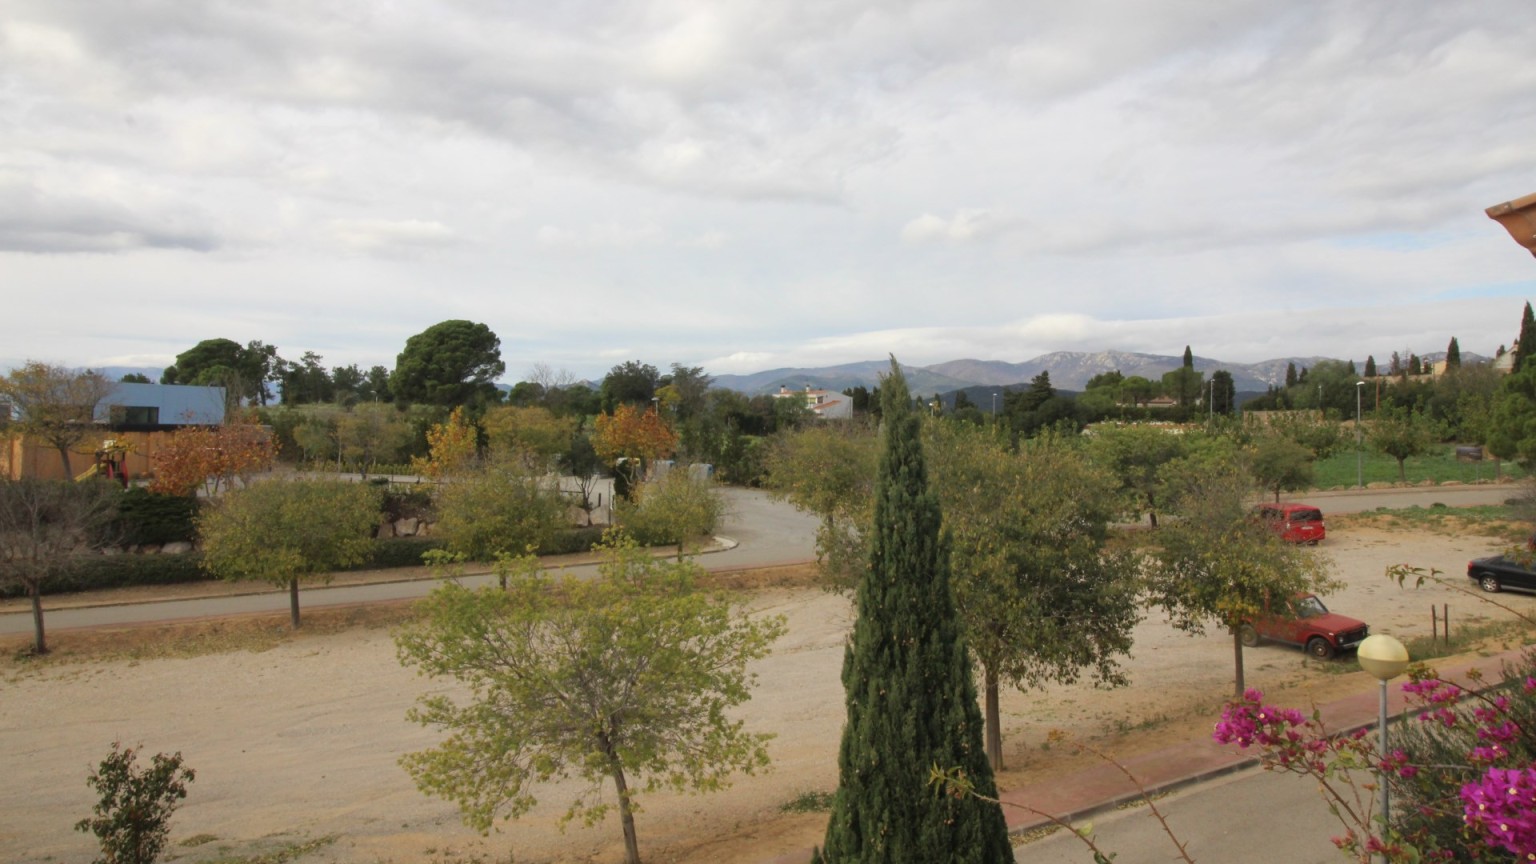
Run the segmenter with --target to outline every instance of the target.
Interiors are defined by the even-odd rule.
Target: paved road
[[[1175,792],[1155,802],[1193,860],[1202,864],[1218,862],[1283,861],[1292,864],[1335,864],[1344,859],[1328,838],[1343,833],[1338,821],[1330,814],[1313,781],[1298,777],[1250,769]],[[1178,859],[1176,850],[1159,823],[1144,805],[1104,814],[1091,821],[1095,841],[1106,853],[1115,853],[1114,864],[1167,864]],[[1015,861],[1031,864],[1082,864],[1093,856],[1082,841],[1061,830],[1050,836],[1016,848]]]
[[[703,562],[710,570],[727,570],[797,563],[813,559],[816,519],[768,496],[760,490],[724,488],[729,510],[720,534],[737,542],[734,548],[705,556]],[[141,623],[210,616],[287,611],[287,597],[284,591],[273,590],[255,594],[134,604],[48,610],[45,599],[46,620],[50,631],[79,627]],[[1524,492],[1524,487],[1513,485],[1489,485],[1322,492],[1298,497],[1321,506],[1326,514],[1433,505],[1464,506],[1501,503]],[[426,595],[437,583],[426,580],[365,585],[304,588],[301,598],[302,607],[309,608],[415,598]],[[0,613],[0,635],[31,633],[32,625],[29,613]],[[471,585],[490,580],[488,576],[464,580]],[[592,572],[593,568],[571,568],[576,573]]]
[[[1453,507],[1461,507],[1504,504],[1509,499],[1523,497],[1530,493],[1530,487],[1520,484],[1490,484],[1331,491],[1295,495],[1294,499],[1316,504],[1323,509],[1325,516],[1332,513],[1354,513],[1386,508],[1393,509],[1417,506],[1428,507],[1438,503]]]
[[[814,559],[815,518],[774,500],[759,490],[725,488],[724,492],[729,507],[719,535],[735,541],[735,547],[701,557],[701,561],[709,570],[729,570],[799,563]],[[78,627],[145,623],[189,618],[285,611],[289,608],[286,591],[273,589],[254,594],[80,608],[48,609],[48,598],[44,600],[45,619],[49,632]],[[303,588],[300,603],[305,609],[423,597],[438,583],[434,579],[377,584]],[[29,633],[33,630],[30,613],[0,614],[0,635]],[[491,575],[464,578],[465,584],[478,585],[491,581]],[[595,566],[571,567],[571,573],[595,573]]]

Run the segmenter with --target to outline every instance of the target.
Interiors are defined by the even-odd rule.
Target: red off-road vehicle
[[[1288,502],[1260,505],[1257,509],[1257,516],[1271,527],[1283,540],[1291,543],[1317,545],[1326,537],[1326,529],[1323,514],[1317,506]]]
[[[1350,617],[1330,612],[1318,597],[1312,594],[1301,594],[1278,608],[1273,607],[1266,613],[1239,627],[1239,637],[1243,645],[1254,648],[1264,639],[1301,646],[1311,656],[1318,659],[1329,659],[1339,652],[1356,648],[1368,636],[1369,628],[1365,623]]]

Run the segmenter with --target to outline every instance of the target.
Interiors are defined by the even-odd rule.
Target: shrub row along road
[[[814,559],[815,517],[800,512],[758,490],[722,488],[729,508],[719,536],[729,538],[734,545],[700,559],[712,571],[740,570],[803,563]],[[100,604],[80,605],[60,597],[45,597],[44,604],[49,632],[81,627],[112,626],[256,613],[282,612],[288,609],[286,591],[257,583],[248,583],[253,593],[122,604],[110,599],[112,592],[99,592]],[[306,609],[418,598],[429,594],[438,580],[418,579],[335,586],[305,586],[301,602]],[[0,618],[0,635],[31,633],[32,619],[24,603],[17,601]],[[485,584],[493,578],[487,575],[462,579],[468,585]],[[568,568],[578,574],[596,572],[592,564]]]
[[[701,558],[709,571],[749,569],[807,562],[814,558],[815,517],[800,512],[758,490],[724,488],[730,508],[720,534],[735,542],[735,546]],[[98,605],[51,608],[45,599],[49,631],[95,626],[116,626],[173,620],[286,611],[287,592],[252,583],[254,593],[124,604],[106,600]],[[1326,515],[1371,511],[1380,508],[1428,507],[1437,504],[1459,507],[1500,504],[1525,493],[1524,487],[1510,484],[1329,491],[1296,497],[1321,505]],[[305,587],[302,602],[305,608],[372,603],[423,597],[435,586],[436,580],[412,580],[326,587]],[[0,635],[31,633],[31,617],[22,605],[13,605],[14,610],[0,615]],[[490,576],[465,578],[466,584],[475,585],[490,581]],[[569,568],[576,573],[592,572],[590,564]]]

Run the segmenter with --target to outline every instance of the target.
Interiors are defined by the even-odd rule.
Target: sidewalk
[[[1197,738],[1165,748],[1124,758],[1118,765],[1105,763],[1056,781],[1030,784],[1000,792],[1010,834],[1020,834],[1053,824],[1050,819],[1031,811],[1039,811],[1075,824],[1143,797],[1156,795],[1255,767],[1258,761],[1234,746],[1216,744],[1206,733]],[[1348,696],[1317,705],[1326,728],[1335,735],[1377,725],[1379,689],[1373,681],[1366,688]],[[1433,665],[1442,679],[1469,688],[1475,686],[1467,674],[1473,667],[1483,672],[1486,683],[1495,679],[1504,664],[1518,660],[1526,651],[1515,649],[1472,660]],[[1405,704],[1399,685],[1408,679],[1402,676],[1389,684],[1389,713],[1394,724],[1399,722]],[[805,864],[813,852],[809,849],[765,860],[762,864]],[[1304,711],[1310,706],[1293,705]],[[1327,806],[1320,798],[1317,806]]]

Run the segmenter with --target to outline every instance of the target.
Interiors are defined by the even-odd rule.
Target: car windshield
[[[1308,596],[1297,599],[1294,606],[1296,617],[1300,619],[1305,619],[1327,614],[1326,608],[1316,596]]]

